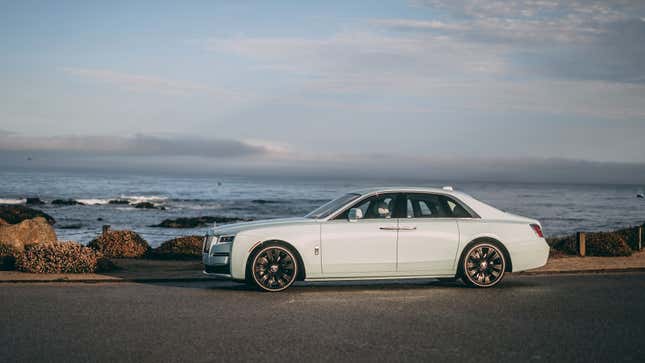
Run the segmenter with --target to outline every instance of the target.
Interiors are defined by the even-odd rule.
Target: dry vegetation
[[[31,246],[17,256],[15,263],[16,269],[23,272],[40,273],[92,273],[97,271],[100,267],[105,268],[110,265],[109,262],[102,261],[103,257],[101,254],[76,242],[70,241],[66,242],[58,242],[51,244],[40,244]]]
[[[153,258],[168,259],[176,259],[180,260],[191,259],[198,259],[202,257],[203,236],[186,236],[184,237],[180,237],[166,241],[158,247],[154,249],[151,255]]]
[[[586,234],[586,255],[593,256],[628,256],[632,254],[632,251],[638,249],[638,227],[632,227],[611,232],[594,232]],[[555,255],[563,253],[573,255],[578,253],[578,247],[576,235],[570,235],[562,237],[549,238],[548,242],[552,249],[557,252],[551,255]]]
[[[148,254],[150,250],[149,244],[139,235],[132,231],[126,230],[116,231],[110,231],[98,237],[90,242],[88,246],[101,253],[106,257],[111,258],[141,258]]]

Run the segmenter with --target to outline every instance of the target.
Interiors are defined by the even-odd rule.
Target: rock
[[[281,202],[277,201],[274,201],[261,199],[251,200],[252,203],[261,204],[277,204]]]
[[[118,199],[116,200],[109,200],[108,204],[124,205],[128,205],[130,201],[122,199]]]
[[[156,209],[155,205],[153,203],[147,202],[141,202],[139,203],[134,204],[132,205],[136,208],[143,209]]]
[[[232,217],[214,216],[202,216],[200,217],[186,217],[174,219],[167,219],[163,221],[159,224],[150,226],[151,227],[176,228],[194,228],[206,226],[214,223],[221,224],[231,223],[245,221],[251,221],[252,219]]]
[[[64,229],[78,229],[82,228],[82,225],[80,224],[72,224],[68,225],[62,225],[57,228]]]
[[[84,205],[84,204],[75,200],[71,199],[64,200],[60,199],[56,199],[51,202],[51,204],[56,205],[62,205],[66,206],[75,205]]]
[[[30,245],[43,243],[46,244],[56,242],[57,240],[56,234],[53,228],[45,218],[39,217],[32,219],[28,219],[16,224],[0,226],[0,243],[9,245],[19,251],[23,250]]]
[[[151,257],[162,259],[176,259],[180,260],[191,259],[200,259],[202,255],[203,241],[203,236],[187,236],[175,238],[164,242],[157,248],[153,249]]]
[[[103,221],[104,219],[100,217],[99,218],[98,216],[97,221]]]
[[[53,225],[55,222],[54,218],[43,212],[39,210],[19,205],[0,205],[0,218],[4,221],[9,224],[16,224],[28,219],[30,219],[38,217],[42,217],[46,219],[48,223]]]
[[[103,234],[90,242],[88,246],[102,253],[105,257],[112,258],[135,258],[142,257],[148,253],[150,249],[149,245],[141,236],[134,232],[129,230],[113,230]]]
[[[35,197],[29,197],[27,198],[26,199],[26,205],[42,205],[46,203],[39,198]]]

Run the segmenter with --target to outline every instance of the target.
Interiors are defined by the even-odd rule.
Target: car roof
[[[399,192],[406,193],[415,193],[413,192],[430,193],[455,194],[453,186],[437,187],[425,187],[403,186],[395,186],[393,187],[378,187],[364,188],[352,191],[352,193],[363,195],[375,193],[395,193]]]

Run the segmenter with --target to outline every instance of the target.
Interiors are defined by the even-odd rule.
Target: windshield
[[[307,218],[318,219],[327,217],[340,208],[349,203],[355,200],[360,197],[360,194],[353,193],[349,193],[330,201],[319,207],[305,216]]]

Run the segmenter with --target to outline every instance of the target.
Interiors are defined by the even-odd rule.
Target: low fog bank
[[[5,171],[82,172],[103,173],[201,176],[235,175],[260,177],[267,176],[359,179],[364,178],[384,180],[422,180],[516,182],[607,184],[645,184],[645,164],[585,161],[565,159],[545,159],[445,158],[400,157],[380,155],[344,155],[291,159],[279,159],[248,157],[226,158],[209,158],[189,156],[116,156],[76,155],[36,152],[3,151],[0,155],[0,170]]]

